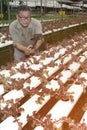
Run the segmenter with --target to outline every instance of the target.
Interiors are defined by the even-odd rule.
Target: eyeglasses
[[[29,20],[31,18],[29,17],[23,17],[19,15],[17,16],[22,20]]]

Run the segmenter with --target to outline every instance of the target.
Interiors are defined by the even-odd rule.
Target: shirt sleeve
[[[42,30],[42,26],[41,22],[37,20],[35,23],[35,34],[34,35],[35,41],[40,40],[43,38]]]
[[[42,34],[42,25],[40,21],[37,21],[35,24],[35,34]]]

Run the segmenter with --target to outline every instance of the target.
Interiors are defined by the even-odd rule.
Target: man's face
[[[17,15],[18,16],[16,16],[19,22],[22,26],[22,27],[26,28],[29,24],[31,19],[31,13],[28,11],[20,11],[19,15],[18,13]]]

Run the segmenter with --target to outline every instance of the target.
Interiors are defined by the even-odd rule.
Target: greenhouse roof
[[[73,8],[71,7],[76,8],[80,8],[78,9],[83,8],[87,8],[87,0],[76,0],[78,1],[74,0],[48,0],[50,1],[46,0],[23,0],[23,3],[29,5],[31,7],[41,6],[50,7],[61,8],[61,3],[62,5],[62,7],[69,8]],[[19,5],[19,1],[21,0],[13,0],[15,1],[11,2],[10,3],[11,6],[15,6],[15,7]]]

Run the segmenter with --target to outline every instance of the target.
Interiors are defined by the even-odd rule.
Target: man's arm
[[[37,41],[34,47],[35,50],[38,50],[42,44],[44,40],[43,38],[38,40]]]
[[[37,50],[39,50],[40,47],[44,41],[44,39],[42,38],[37,40],[35,45],[32,47],[28,47],[30,46],[26,47],[30,49],[29,50],[30,54],[34,54]]]
[[[15,47],[21,51],[25,52],[26,51],[26,47],[20,44],[15,44]]]
[[[31,47],[33,46],[30,45],[27,47],[20,44],[16,44],[15,47],[26,54],[26,55],[30,55]]]

